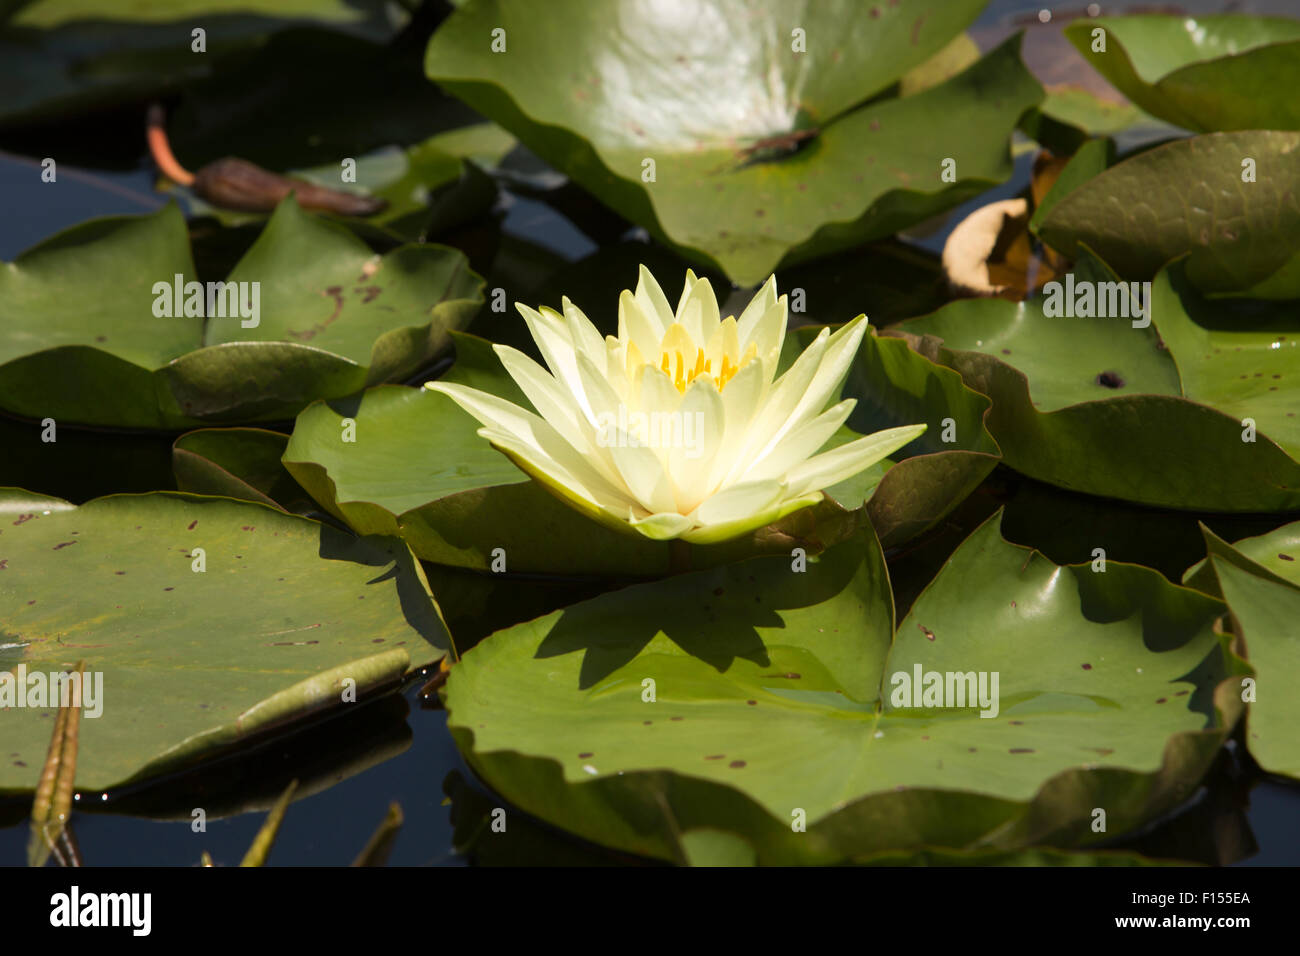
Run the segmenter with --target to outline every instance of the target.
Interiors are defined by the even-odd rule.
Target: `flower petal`
[[[915,439],[925,432],[927,426],[923,424],[887,429],[848,443],[809,459],[789,472],[786,477],[792,494],[802,494],[826,488],[859,473]]]
[[[578,369],[585,389],[596,412],[596,427],[602,431],[597,440],[609,454],[630,495],[649,513],[674,510],[672,486],[662,462],[654,450],[641,444],[620,424],[627,416],[627,409],[623,405],[623,416],[619,415],[620,403],[617,396],[599,374],[595,366],[585,355],[578,354]]]
[[[728,522],[698,526],[683,534],[681,538],[696,544],[712,544],[735,538],[771,524],[790,513],[820,502],[824,497],[820,491],[795,498],[783,497],[762,511]]]
[[[710,489],[708,485],[714,458],[721,444],[725,423],[724,402],[710,376],[701,376],[691,384],[672,419],[674,424],[673,445],[667,450],[668,474],[673,485],[677,510],[688,514],[708,496]]]
[[[629,524],[638,532],[654,540],[667,540],[679,537],[693,526],[692,520],[684,515],[673,512],[660,512],[641,518],[634,518],[629,520]]]
[[[846,399],[810,421],[805,422],[789,432],[782,441],[771,449],[766,456],[756,460],[745,473],[746,480],[781,479],[823,447],[828,439],[844,424],[857,402],[853,399]]]
[[[645,266],[640,265],[638,282],[635,298],[646,318],[656,325],[655,342],[661,340],[668,327],[675,321],[675,315],[657,281]]]
[[[731,486],[704,500],[691,515],[698,525],[721,524],[731,522],[765,511],[784,497],[785,485],[777,480],[746,482]]]

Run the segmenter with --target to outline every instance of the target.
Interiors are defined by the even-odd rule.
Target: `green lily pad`
[[[167,3],[142,4],[136,0],[42,0],[23,4],[6,21],[0,48],[5,98],[0,105],[0,125],[39,120],[118,103],[144,100],[175,89],[178,83],[207,74],[219,54],[251,48],[275,33],[294,27],[316,26],[381,41],[390,38],[406,18],[378,0],[248,0],[235,5],[215,0],[173,0]],[[192,31],[199,26],[205,31],[206,53],[194,53]]]
[[[1300,129],[1300,108],[1292,92],[1300,81],[1300,21],[1286,18],[1225,14],[1192,17],[1155,15],[1080,19],[1065,28],[1064,34],[1090,63],[1136,105],[1153,115],[1190,130]]]
[[[1168,329],[1180,355],[1191,353],[1197,332],[1182,329],[1185,318],[1170,271],[1151,285],[1150,326],[1130,317],[1050,317],[1044,313],[1045,297],[1018,303],[992,299],[957,301],[928,316],[903,322],[897,328],[921,337],[937,360],[961,373],[966,386],[993,399],[986,422],[1008,465],[1027,475],[1067,489],[1149,505],[1188,510],[1232,512],[1283,511],[1300,508],[1300,463],[1289,454],[1285,431],[1271,437],[1265,424],[1288,418],[1280,405],[1266,399],[1268,384],[1240,400],[1259,410],[1256,441],[1242,441],[1247,430],[1235,414],[1243,405],[1226,402],[1225,411],[1191,399],[1213,393],[1200,390],[1190,362],[1175,364],[1175,345],[1163,348],[1156,328]],[[1076,262],[1072,281],[1096,283],[1116,280],[1105,264],[1088,255]],[[1288,369],[1293,350],[1278,350],[1277,368]],[[1219,397],[1234,394],[1236,386],[1228,383]],[[1207,372],[1210,382],[1219,382],[1219,373]]]
[[[1088,139],[1074,152],[1056,180],[1034,209],[1027,226],[1036,234],[1041,222],[1059,201],[1089,180],[1103,172],[1115,161],[1115,143],[1108,138]]]
[[[959,204],[1010,176],[1009,137],[1022,113],[1041,99],[1042,90],[1020,61],[1018,36],[955,76],[912,96],[864,102],[937,53],[975,17],[983,4],[972,0],[906,0],[876,5],[837,0],[796,12],[774,0],[705,0],[690,17],[665,17],[653,6],[592,5],[581,0],[555,0],[544,7],[518,0],[476,0],[455,11],[430,41],[425,69],[433,80],[496,122],[611,208],[693,260],[717,267],[740,284],[760,283],[777,267],[893,234]],[[502,30],[507,52],[493,52],[494,30]],[[953,179],[942,178],[946,159],[954,160]],[[556,51],[562,48],[568,67],[555,68]]]
[[[281,461],[288,438],[286,434],[255,428],[229,428],[225,429],[202,429],[186,433],[175,440],[172,451],[172,465],[178,490],[191,493],[224,496],[265,504],[282,510],[299,513],[315,509],[314,502],[285,469]]]
[[[173,205],[147,217],[96,220],[74,227],[22,254],[0,277],[0,405],[18,415],[87,424],[151,428],[178,428],[216,422],[276,420],[292,416],[314,398],[349,395],[373,383],[408,377],[448,343],[447,331],[465,325],[481,303],[482,280],[469,271],[463,254],[441,246],[409,244],[380,257],[345,229],[303,213],[290,197],[281,204],[264,231],[224,281],[258,283],[258,325],[251,324],[252,285],[243,287],[242,312],[227,302],[224,317],[175,314],[175,275],[195,282],[183,217]],[[159,282],[173,294],[155,291]]]
[[[1246,655],[1257,676],[1247,722],[1247,744],[1256,761],[1267,771],[1300,778],[1300,742],[1295,731],[1300,722],[1300,702],[1293,690],[1300,677],[1300,566],[1300,522],[1294,522],[1269,533],[1230,545],[1205,530],[1209,556],[1207,563],[1188,570],[1188,581],[1199,584],[1208,575],[1214,586],[1206,589],[1221,593],[1233,616],[1233,632],[1244,641]]]
[[[1113,563],[1100,575],[1083,566],[1061,567],[1001,539],[991,518],[957,550],[894,633],[890,586],[879,545],[868,531],[829,550],[800,574],[783,558],[763,558],[613,592],[496,634],[464,655],[446,683],[449,726],[472,766],[495,791],[530,814],[603,845],[662,858],[677,858],[675,834],[707,829],[735,835],[753,844],[760,863],[836,862],[890,850],[925,848],[1010,850],[1033,845],[1088,846],[1131,830],[1189,797],[1242,710],[1234,679],[1245,665],[1226,653],[1212,627],[1223,605],[1205,594],[1171,585],[1151,569]],[[997,716],[981,719],[979,708],[912,706],[895,675],[917,671],[999,673]],[[1106,810],[1106,834],[1092,832],[1095,808]]]
[[[1300,587],[1300,522],[1295,522],[1260,535],[1244,538],[1229,544],[1220,537],[1207,529],[1202,529],[1208,553],[1258,576],[1282,585],[1288,584]],[[1183,583],[1219,597],[1223,594],[1218,588],[1215,575],[1206,558],[1189,567],[1183,577]]]
[[[1189,253],[1188,276],[1201,291],[1275,299],[1300,298],[1300,257],[1293,238],[1300,233],[1300,192],[1295,189],[1294,171],[1300,159],[1300,132],[1254,130],[1216,133],[1175,141],[1143,151],[1086,180],[1062,199],[1037,223],[1040,238],[1062,253],[1075,258],[1086,245],[1107,262],[1121,264],[1126,279],[1150,279],[1170,260]],[[1253,181],[1242,181],[1251,172],[1243,163],[1253,162]]]
[[[46,674],[86,661],[86,672],[103,674],[98,701],[87,700],[80,731],[77,786],[97,791],[185,767],[329,709],[345,706],[344,693],[353,687],[356,701],[391,688],[411,669],[440,659],[451,643],[418,564],[399,540],[362,539],[263,506],[225,499],[167,494],[109,496],[79,506],[11,489],[0,500],[0,607],[4,608],[0,673]],[[0,762],[0,791],[31,790],[39,778],[56,708],[38,702],[30,682],[23,707],[7,701],[5,757]]]

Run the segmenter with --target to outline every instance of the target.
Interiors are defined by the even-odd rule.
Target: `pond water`
[[[389,861],[401,865],[463,865],[468,862],[627,862],[511,813],[509,833],[478,841],[492,808],[500,803],[475,782],[447,731],[444,711],[421,700],[419,678],[402,693],[218,764],[132,792],[79,795],[74,831],[86,864],[194,865],[205,850],[220,864],[238,863],[279,791],[295,776],[310,794],[291,804],[270,859],[278,865],[340,865],[351,861],[378,825],[391,802],[398,802],[406,819]],[[1117,845],[1155,856],[1250,865],[1300,865],[1300,786],[1261,775],[1235,745],[1229,745],[1196,796],[1177,813]],[[60,189],[33,188],[38,160],[0,151],[0,258],[7,260],[51,234],[92,217],[150,212],[167,201],[153,190],[154,172],[143,156],[133,168],[76,168],[60,163]],[[576,263],[599,246],[551,204],[505,192],[500,208],[502,233],[544,248],[565,262]],[[589,592],[587,583],[514,582],[497,596],[498,619],[451,621],[457,639],[476,639],[496,627],[529,618]],[[133,438],[144,465],[106,488],[80,474],[66,474],[61,486],[34,489],[82,500],[93,494],[169,486],[168,440]],[[992,4],[971,32],[986,50],[1013,29],[1034,29],[1041,4],[1004,0]],[[937,253],[952,225],[980,204],[1017,194],[1028,182],[1031,156],[1020,154],[1013,179],[954,212],[942,227],[912,241]],[[27,802],[0,802],[0,861],[15,865],[25,857]],[[1247,3],[1186,2],[1177,7],[1193,14],[1223,10],[1296,14],[1294,0]],[[993,480],[992,504],[1012,502],[1026,490],[1070,498],[1000,471]],[[977,504],[954,517],[952,534],[925,547],[950,549],[992,509]],[[890,561],[905,597],[910,556],[901,553]],[[0,484],[17,483],[24,463],[9,460],[0,469]],[[191,808],[207,807],[206,831],[194,832]],[[464,582],[456,573],[432,571],[447,589]],[[1105,14],[1141,9],[1141,4],[1102,4]],[[1254,533],[1225,520],[1225,537]],[[1020,543],[1037,544],[1034,528],[1022,529]],[[1051,46],[1036,53],[1031,45],[1025,56],[1051,59]],[[1170,516],[1170,521],[1194,526],[1194,517]]]

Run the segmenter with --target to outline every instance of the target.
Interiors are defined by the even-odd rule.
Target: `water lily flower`
[[[773,276],[738,317],[722,318],[711,284],[688,271],[681,299],[674,311],[654,278],[643,265],[636,291],[620,294],[617,337],[602,337],[586,316],[566,298],[561,312],[518,306],[549,370],[508,345],[493,348],[536,412],[483,391],[456,384],[429,382],[424,387],[448,395],[484,426],[478,432],[528,474],[567,503],[608,526],[660,540],[680,538],[703,545],[739,536],[822,500],[822,490],[864,470],[925,432],[925,424],[887,429],[818,453],[849,416],[855,400],[835,402],[868,323],[863,315],[832,333],[825,328],[780,378],[775,375],[786,331],[787,298],[777,296]]]

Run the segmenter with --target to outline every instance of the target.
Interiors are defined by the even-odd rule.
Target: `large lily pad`
[[[1294,173],[1300,160],[1300,132],[1254,130],[1210,134],[1172,142],[1139,153],[1087,180],[1055,204],[1036,226],[1042,239],[1071,258],[1085,245],[1132,279],[1149,279],[1169,261],[1189,252],[1188,275],[1198,288],[1211,293],[1234,293],[1272,299],[1300,298],[1300,256],[1293,237],[1300,234],[1300,194]],[[1248,160],[1253,163],[1253,181],[1243,181],[1250,171],[1242,165]]]
[[[1184,15],[1079,19],[1065,28],[1065,35],[1091,64],[1137,105],[1155,116],[1194,131],[1261,129],[1300,129],[1300,108],[1293,94],[1300,81],[1300,21],[1293,19],[1228,14],[1191,17]],[[1103,30],[1104,50],[1094,50],[1096,30]]]
[[[1222,594],[1232,614],[1234,631],[1244,642],[1246,655],[1257,673],[1257,687],[1249,710],[1247,741],[1253,756],[1265,770],[1300,778],[1300,699],[1293,691],[1300,674],[1300,521],[1230,545],[1205,530],[1209,556],[1207,563],[1188,570],[1189,581]]]
[[[467,653],[451,673],[446,692],[450,727],[474,768],[496,791],[526,811],[601,844],[678,860],[676,835],[702,829],[734,834],[754,844],[760,862],[831,862],[902,848],[1012,849],[1037,843],[1082,847],[1130,830],[1189,796],[1242,709],[1230,677],[1244,666],[1224,651],[1212,627],[1223,606],[1205,594],[1171,585],[1150,569],[1113,563],[1100,575],[1085,566],[1061,567],[1001,540],[993,518],[961,545],[894,634],[889,583],[878,544],[869,532],[832,548],[800,574],[783,558],[764,558],[614,592],[496,634]],[[894,674],[924,672],[999,672],[999,710],[986,720],[977,709],[901,706]],[[1106,835],[1090,828],[1098,806],[1108,814]],[[802,811],[808,831],[796,831]]]
[[[1009,465],[1027,475],[1068,489],[1162,507],[1222,512],[1281,511],[1300,508],[1300,465],[1292,453],[1290,416],[1268,388],[1280,384],[1271,374],[1294,375],[1296,349],[1269,349],[1266,362],[1249,373],[1250,391],[1242,391],[1236,360],[1222,362],[1210,349],[1208,357],[1195,347],[1204,332],[1185,325],[1200,299],[1184,305],[1172,269],[1152,283],[1151,325],[1134,328],[1132,317],[1047,317],[1043,298],[1016,303],[993,299],[957,301],[928,316],[906,321],[898,328],[923,337],[920,346],[942,363],[959,371],[967,386],[993,399],[987,422]],[[1116,280],[1104,264],[1089,256],[1076,263],[1073,281],[1097,283]],[[1236,415],[1245,408],[1257,411],[1255,441],[1243,441],[1249,430]],[[1261,352],[1268,340],[1260,333],[1239,333]],[[1163,348],[1156,328],[1170,329],[1170,349]],[[1209,400],[1224,401],[1224,410],[1204,403]]]
[[[87,673],[102,673],[102,696],[81,721],[77,786],[99,790],[186,766],[344,703],[349,678],[358,701],[391,687],[412,668],[435,662],[451,645],[417,562],[399,540],[362,539],[263,506],[225,499],[165,494],[108,496],[79,506],[10,489],[0,499],[0,666],[4,671],[49,674],[85,661]],[[27,696],[27,706],[5,710],[4,758],[0,762],[0,792],[32,789],[37,782],[56,710]],[[194,571],[198,548],[203,549],[204,571]]]
[[[26,252],[0,275],[0,406],[19,415],[98,425],[176,428],[214,422],[272,420],[290,417],[314,398],[348,395],[374,383],[406,377],[448,344],[447,330],[464,326],[480,305],[482,284],[458,251],[434,245],[402,246],[379,258],[345,229],[303,213],[290,196],[225,281],[259,283],[259,322],[247,328],[243,316],[156,315],[156,282],[174,286],[175,274],[195,282],[183,216],[173,205],[147,217],[95,220],[70,229]]]
[[[974,0],[901,0],[876,5],[839,0],[794,9],[776,0],[704,0],[685,17],[652,5],[589,4],[579,0],[554,0],[543,7],[525,0],[475,0],[456,10],[430,41],[425,68],[432,79],[517,136],[522,142],[614,209],[691,258],[717,267],[742,285],[763,281],[780,262],[812,257],[893,233],[957,205],[1009,176],[1008,139],[1020,116],[1043,95],[1019,59],[1016,37],[954,77],[914,95],[862,103],[935,54],[974,18],[983,4]],[[955,181],[941,179],[945,159],[955,160]],[[494,30],[504,30],[505,52],[493,52]]]

